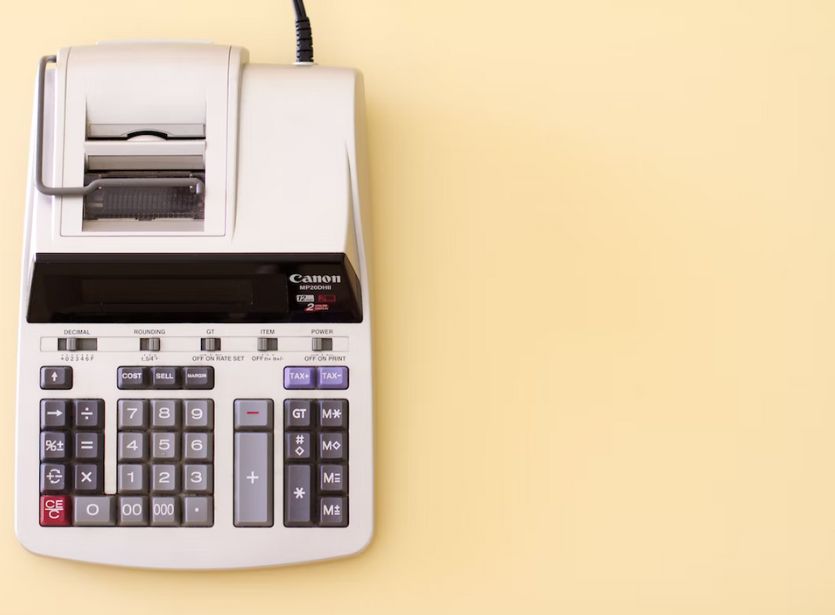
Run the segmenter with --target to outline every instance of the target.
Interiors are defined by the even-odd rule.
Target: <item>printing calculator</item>
[[[371,540],[373,521],[372,390],[367,221],[368,210],[362,81],[359,72],[304,63],[287,66],[250,64],[243,48],[201,43],[131,43],[70,47],[40,61],[34,113],[22,269],[16,448],[16,532],[21,543],[33,553],[97,563],[138,567],[204,569],[269,566],[347,556],[361,551]]]

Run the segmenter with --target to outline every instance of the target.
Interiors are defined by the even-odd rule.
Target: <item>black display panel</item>
[[[37,254],[35,261],[27,317],[31,323],[231,323],[240,322],[263,323],[299,322],[328,323],[360,322],[362,317],[360,284],[352,266],[343,254],[290,255],[278,254]]]

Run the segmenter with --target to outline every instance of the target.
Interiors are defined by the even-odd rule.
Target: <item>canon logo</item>
[[[312,275],[292,274],[289,278],[292,283],[299,284],[337,284],[341,283],[341,275]]]

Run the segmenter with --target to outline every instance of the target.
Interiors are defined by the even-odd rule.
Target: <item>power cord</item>
[[[305,9],[304,0],[293,0],[296,16],[296,38],[297,40],[296,63],[313,63],[314,59],[312,32],[310,22]]]

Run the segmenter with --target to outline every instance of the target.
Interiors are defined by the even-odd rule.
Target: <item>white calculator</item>
[[[40,62],[35,108],[22,270],[16,449],[16,531],[21,544],[34,553],[96,563],[141,567],[204,569],[268,566],[346,556],[362,550],[371,540],[373,521],[372,388],[366,192],[362,82],[358,72],[300,63],[292,66],[251,65],[243,48],[187,43],[118,43],[68,48]]]

